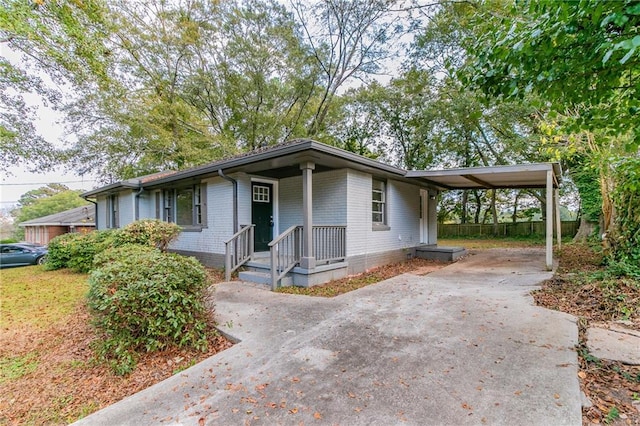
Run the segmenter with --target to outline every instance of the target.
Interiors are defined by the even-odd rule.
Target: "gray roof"
[[[221,172],[227,174],[239,171],[271,177],[285,177],[300,173],[297,165],[302,161],[312,161],[316,166],[316,171],[349,167],[379,176],[409,181],[438,189],[499,188],[533,188],[546,186],[546,171],[551,170],[553,177],[553,185],[557,186],[561,177],[560,165],[548,163],[541,163],[511,166],[476,167],[459,169],[419,171],[408,171],[369,158],[309,139],[297,139],[272,146],[265,147],[229,158],[180,171],[168,171],[126,180],[89,191],[81,195],[85,198],[126,189],[158,188],[164,185],[170,185],[174,182],[191,179],[200,179],[216,175]]]
[[[23,222],[18,225],[22,227],[31,226],[95,226],[95,209],[93,205],[87,204],[89,205],[77,207],[72,209],[38,218]]]

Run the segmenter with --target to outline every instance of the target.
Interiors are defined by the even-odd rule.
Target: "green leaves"
[[[127,374],[134,368],[138,353],[159,350],[173,345],[181,347],[188,346],[203,350],[207,348],[207,312],[204,302],[204,291],[206,284],[204,268],[196,259],[161,252],[155,249],[129,245],[105,252],[102,257],[113,261],[101,262],[101,266],[92,272],[89,279],[90,287],[88,298],[94,323],[104,338],[95,345],[100,358],[108,362],[117,374]]]
[[[636,131],[634,117],[629,115],[629,108],[636,105],[640,94],[640,86],[633,83],[637,77],[639,67],[635,66],[640,38],[638,31],[640,21],[632,1],[618,2],[594,1],[562,2],[543,1],[517,3],[498,19],[488,3],[482,3],[474,20],[477,25],[474,39],[470,39],[470,57],[461,77],[491,95],[517,98],[528,92],[535,92],[547,99],[556,110],[563,113],[569,108],[577,108],[592,117],[580,124],[581,128],[593,130],[606,128],[617,134]]]

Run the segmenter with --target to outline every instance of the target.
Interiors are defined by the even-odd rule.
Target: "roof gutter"
[[[140,210],[139,206],[140,202],[139,200],[140,196],[144,190],[141,183],[137,193],[135,195],[135,206],[134,219],[135,221],[139,220],[139,210]]]
[[[99,229],[98,226],[98,203],[92,200],[88,199],[88,196],[82,195],[82,198],[86,201],[90,202],[90,203],[94,204],[94,221],[95,229]]]
[[[235,233],[239,230],[238,223],[238,184],[236,180],[232,178],[225,175],[222,169],[218,169],[218,175],[222,178],[232,183],[233,187],[233,233]]]

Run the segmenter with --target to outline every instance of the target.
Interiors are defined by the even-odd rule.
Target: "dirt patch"
[[[565,245],[559,253],[559,266],[556,275],[551,279],[543,283],[541,290],[534,292],[533,296],[538,305],[572,314],[579,318],[579,345],[577,349],[580,363],[579,377],[582,389],[593,405],[583,409],[583,424],[587,425],[603,423],[617,425],[640,425],[640,367],[625,365],[618,362],[596,358],[589,353],[586,329],[596,323],[611,323],[634,330],[640,330],[640,282],[632,279],[610,276],[602,265],[602,255],[587,245],[575,245]]]

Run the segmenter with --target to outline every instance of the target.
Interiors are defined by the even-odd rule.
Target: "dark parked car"
[[[18,266],[42,264],[45,260],[47,253],[47,248],[45,247],[29,244],[13,243],[15,244],[0,244],[0,268],[12,266]]]

